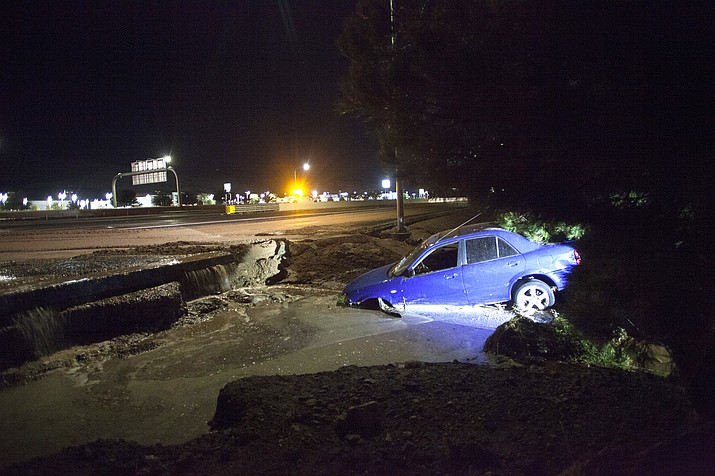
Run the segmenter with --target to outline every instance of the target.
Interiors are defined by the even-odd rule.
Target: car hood
[[[395,263],[392,263],[370,271],[358,277],[346,286],[343,292],[347,295],[350,295],[361,289],[365,288],[369,286],[383,282],[389,279],[388,272]]]

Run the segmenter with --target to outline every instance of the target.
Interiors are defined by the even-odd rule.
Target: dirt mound
[[[220,393],[211,433],[183,445],[146,447],[121,441],[101,440],[11,468],[9,474],[42,474],[46,471],[89,474],[432,474],[554,474],[597,454],[600,449],[618,447],[627,454],[678,433],[684,427],[689,407],[682,390],[666,381],[639,374],[559,364],[492,368],[467,364],[409,364],[344,368],[337,371],[305,375],[247,377],[227,384]]]
[[[498,327],[495,331],[485,342],[484,351],[497,355],[502,355],[522,361],[528,361],[536,359],[544,359],[554,361],[569,361],[583,353],[583,349],[573,340],[558,333],[553,326],[541,324],[525,317],[517,317]]]
[[[414,246],[396,240],[376,238],[369,236],[356,234],[352,235],[289,243],[287,259],[288,274],[283,283],[314,284],[336,289],[340,288],[359,275],[377,267],[397,261],[412,250]]]

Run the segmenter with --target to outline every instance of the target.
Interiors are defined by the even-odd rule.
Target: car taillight
[[[581,264],[581,257],[577,250],[574,249],[574,258],[577,266]]]

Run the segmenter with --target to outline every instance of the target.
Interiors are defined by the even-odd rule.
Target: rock
[[[365,438],[371,438],[381,433],[383,429],[382,422],[382,412],[379,404],[375,401],[371,401],[364,404],[355,406],[349,408],[346,413],[341,415],[336,422],[336,430],[339,435],[343,437],[347,435],[355,434]]]
[[[500,460],[497,455],[477,442],[465,441],[451,441],[448,443],[449,459],[452,465],[458,467],[468,467],[473,471],[476,469],[483,470],[489,468],[498,468],[500,465]]]

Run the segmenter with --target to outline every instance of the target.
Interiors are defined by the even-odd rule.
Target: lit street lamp
[[[296,189],[297,187],[297,169],[294,169],[294,185]],[[302,167],[304,171],[308,171],[310,168],[310,164],[306,162],[306,163],[303,164]]]

